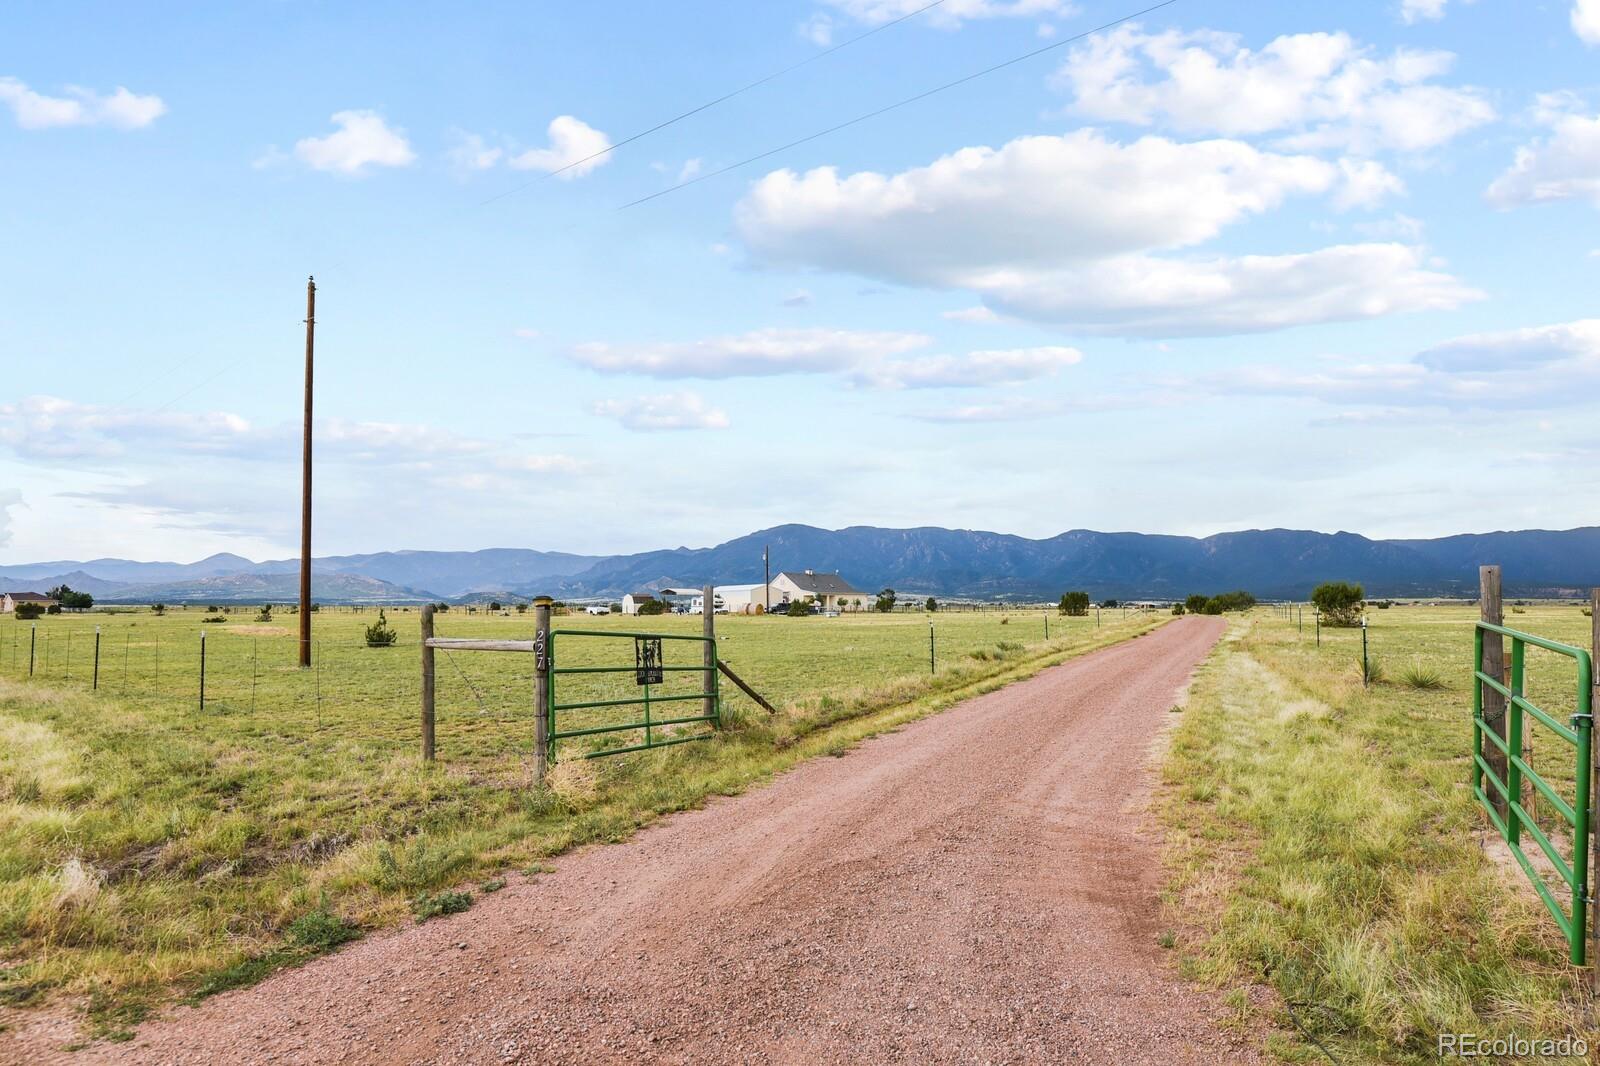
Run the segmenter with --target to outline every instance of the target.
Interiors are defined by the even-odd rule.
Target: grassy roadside
[[[198,996],[253,982],[280,966],[300,962],[365,931],[461,907],[511,869],[537,872],[543,859],[584,843],[622,839],[662,814],[693,807],[712,795],[737,793],[808,757],[841,752],[858,741],[1085,652],[1142,634],[1165,618],[1053,626],[1051,640],[1019,641],[1016,624],[979,638],[976,621],[960,646],[956,621],[939,625],[952,635],[934,677],[859,652],[855,668],[830,674],[807,695],[790,695],[776,720],[740,700],[730,704],[731,728],[713,742],[609,760],[561,763],[546,790],[530,789],[522,757],[496,763],[464,757],[467,716],[451,723],[455,757],[426,768],[409,752],[363,746],[357,734],[300,733],[285,721],[297,705],[285,702],[272,716],[199,718],[170,699],[127,700],[51,684],[0,681],[0,1011],[0,1024],[17,1021],[14,1009],[66,1002],[85,1011],[89,1035],[123,1037],[149,1011],[176,996]],[[775,634],[772,655],[830,642],[847,654],[883,623],[831,630],[802,619],[797,628],[729,629],[742,672],[760,678],[761,633]]]
[[[1273,1019],[1282,1031],[1310,1033],[1342,1062],[1435,1062],[1438,1033],[1558,1038],[1585,1029],[1588,1005],[1561,936],[1522,874],[1500,858],[1469,789],[1471,608],[1398,607],[1373,614],[1372,644],[1386,680],[1362,689],[1359,631],[1325,631],[1321,650],[1293,624],[1260,610],[1236,624],[1198,675],[1164,763],[1163,818],[1168,828],[1169,914],[1186,974],[1213,985],[1269,984],[1294,1013]],[[1574,606],[1522,608],[1509,624],[1583,646],[1589,622]],[[1530,662],[1530,694],[1562,718],[1572,706],[1571,671],[1553,657]],[[1291,1061],[1325,1061],[1310,1042],[1284,1041],[1273,1048]],[[1535,748],[1535,765],[1560,781],[1558,747],[1550,742]],[[1431,672],[1443,687],[1426,687]]]

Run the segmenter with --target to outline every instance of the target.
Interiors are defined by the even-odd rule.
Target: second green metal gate
[[[709,739],[720,724],[721,702],[716,639],[698,635],[566,629],[555,629],[550,632],[548,653],[549,693],[547,729],[549,760],[554,763],[561,740],[630,732],[637,734],[633,743],[584,752],[586,759]],[[563,666],[560,648],[580,639],[631,643],[632,662]],[[612,678],[625,683],[630,673],[636,695],[614,698],[561,700],[565,687],[560,679],[588,676],[597,680]],[[665,642],[684,642],[702,647],[702,662],[692,664],[666,662]],[[663,691],[669,674],[701,674],[701,682],[692,693]],[[604,713],[614,708],[636,708],[639,716],[623,715],[621,722]],[[704,724],[707,728],[685,734],[679,727]],[[699,714],[674,713],[692,708]],[[666,705],[665,713],[655,709]]]

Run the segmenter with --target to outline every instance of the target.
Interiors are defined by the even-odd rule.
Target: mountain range
[[[832,570],[866,593],[889,586],[903,593],[994,600],[1052,600],[1067,589],[1084,589],[1098,599],[1180,599],[1189,593],[1247,589],[1263,599],[1303,599],[1320,580],[1339,579],[1364,583],[1369,596],[1476,595],[1479,563],[1501,564],[1508,593],[1516,595],[1569,595],[1600,584],[1600,527],[1477,533],[1433,539],[1378,539],[1306,530],[1247,530],[1202,537],[1072,530],[1045,539],[933,527],[898,530],[862,525],[838,530],[785,524],[710,547],[678,547],[629,555],[578,555],[504,546],[472,552],[399,551],[323,557],[312,562],[312,596],[327,603],[401,603],[556,595],[568,599],[615,599],[626,592],[670,586],[757,583],[763,579],[762,551],[770,546],[774,570]],[[191,602],[224,603],[288,602],[298,595],[298,561],[291,559],[257,561],[220,553],[194,563],[146,562],[124,559],[58,560],[0,567],[0,591],[42,591],[64,583],[108,603]]]
[[[790,523],[706,548],[681,547],[626,555],[593,556],[515,548],[474,551],[400,551],[318,558],[313,561],[313,597],[323,602],[369,604],[521,597],[616,598],[626,592],[670,587],[761,582],[763,549],[770,547],[773,571],[810,569],[838,573],[865,593],[892,586],[902,593],[990,600],[1052,600],[1066,589],[1084,589],[1096,598],[1181,598],[1191,593],[1245,589],[1262,598],[1305,598],[1316,583],[1332,579],[1360,581],[1372,597],[1475,596],[1479,564],[1500,563],[1507,592],[1514,595],[1567,595],[1600,585],[1600,527],[1467,534],[1434,539],[1373,540],[1356,534],[1277,529],[1228,532],[1203,538],[1074,530],[1047,539],[934,527],[899,529],[859,526],[834,531]],[[297,560],[257,561],[223,552],[194,563],[146,562],[109,558],[0,566],[0,591],[42,591],[63,583],[108,603],[185,602],[230,603],[286,602],[297,598]]]

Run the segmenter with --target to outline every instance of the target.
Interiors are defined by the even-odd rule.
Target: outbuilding
[[[655,594],[647,591],[628,593],[622,598],[622,613],[626,615],[639,615],[641,607],[648,603],[657,602],[658,598]]]

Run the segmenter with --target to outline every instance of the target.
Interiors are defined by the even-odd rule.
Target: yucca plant
[[[1437,667],[1418,661],[1414,661],[1402,669],[1400,679],[1403,684],[1413,689],[1426,690],[1436,690],[1446,688],[1445,674]]]
[[[368,647],[388,647],[395,644],[397,637],[396,631],[387,625],[385,613],[380,608],[378,620],[365,628],[365,640]]]

